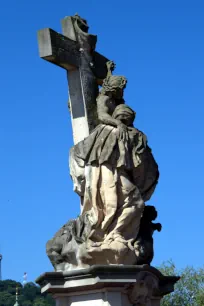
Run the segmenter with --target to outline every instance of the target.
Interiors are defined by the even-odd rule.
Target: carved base
[[[56,300],[56,305],[59,306],[131,306],[158,306],[163,296],[174,291],[174,285],[180,278],[175,276],[171,277],[162,275],[158,270],[148,265],[134,266],[120,266],[116,265],[108,266],[96,265],[89,268],[67,272],[47,272],[40,276],[36,281],[41,287],[41,293],[50,292]]]

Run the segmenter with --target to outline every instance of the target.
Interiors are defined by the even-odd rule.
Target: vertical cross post
[[[90,131],[97,125],[96,103],[96,99],[98,92],[98,86],[106,76],[107,72],[106,64],[108,59],[95,51],[97,39],[95,35],[88,34],[88,25],[86,21],[77,15],[70,17],[65,17],[62,21],[63,35],[57,33],[51,29],[48,28],[38,31],[38,38],[40,57],[61,67],[67,70],[68,83],[69,89],[70,108],[72,120],[73,136],[75,144],[82,140],[89,135]]]

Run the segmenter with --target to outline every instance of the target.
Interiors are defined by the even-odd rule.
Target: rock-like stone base
[[[96,265],[89,268],[67,272],[47,272],[40,276],[36,281],[41,287],[42,293],[48,292],[51,293],[56,300],[56,306],[139,306],[159,306],[163,296],[173,291],[174,289],[174,285],[179,279],[179,277],[168,277],[163,275],[156,269],[147,265],[137,266],[118,266],[114,265],[106,266]]]

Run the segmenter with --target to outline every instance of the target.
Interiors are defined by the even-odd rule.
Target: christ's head
[[[106,95],[118,100],[123,99],[123,94],[127,83],[127,79],[123,76],[115,76],[112,75],[105,78],[103,82],[102,88],[100,93],[104,95]]]

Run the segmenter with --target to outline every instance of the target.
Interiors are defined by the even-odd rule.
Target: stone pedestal
[[[161,300],[164,295],[174,291],[174,285],[179,278],[180,277],[168,277],[163,275],[156,269],[148,265],[136,266],[123,266],[109,265],[111,266],[94,265],[89,268],[65,272],[47,272],[40,276],[36,281],[41,287],[41,293],[51,293],[56,300],[56,306],[159,306]]]

